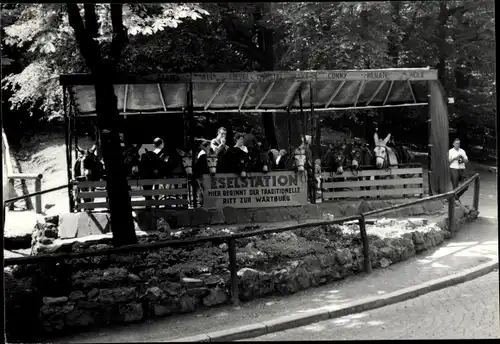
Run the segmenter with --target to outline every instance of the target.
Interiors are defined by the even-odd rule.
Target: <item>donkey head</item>
[[[294,165],[299,173],[303,173],[305,170],[306,158],[305,149],[301,148],[298,148],[294,150]]]
[[[179,149],[177,149],[177,152],[180,156],[182,160],[182,164],[184,169],[187,176],[191,176],[193,172],[193,168],[192,167],[193,163],[192,156],[185,152]]]
[[[376,134],[375,132],[374,137],[375,149],[374,147],[375,163],[376,167],[379,169],[386,165],[388,161],[387,144],[391,138],[391,134],[388,134],[386,138],[382,140],[383,139],[379,139],[377,132]]]

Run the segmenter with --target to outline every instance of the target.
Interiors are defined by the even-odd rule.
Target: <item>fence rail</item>
[[[419,199],[386,208],[366,212],[362,214],[333,220],[322,221],[314,223],[305,223],[279,228],[272,228],[220,236],[201,237],[187,240],[181,240],[159,241],[154,243],[129,245],[103,250],[82,252],[62,253],[40,255],[28,257],[8,258],[4,260],[4,266],[35,264],[51,261],[61,261],[67,259],[81,258],[122,253],[142,252],[157,249],[174,246],[183,246],[203,243],[208,242],[227,242],[230,262],[231,282],[231,298],[233,303],[239,303],[239,299],[236,254],[236,240],[259,235],[282,232],[315,226],[338,224],[354,220],[359,222],[360,234],[363,244],[364,266],[364,271],[370,273],[372,269],[369,251],[369,243],[366,231],[366,217],[373,215],[380,214],[408,207],[430,201],[437,200],[447,199],[449,204],[448,211],[448,220],[450,233],[453,237],[455,233],[454,225],[455,221],[454,205],[455,195],[468,188],[471,183],[475,182],[474,190],[473,207],[478,210],[479,202],[479,191],[480,183],[479,174],[476,174],[464,182],[464,184],[449,192],[442,194]]]
[[[8,193],[10,199],[15,193],[15,180],[21,180],[22,184],[26,180],[34,180],[35,196],[32,194],[21,197],[16,200],[25,199],[31,196],[35,197],[35,210],[37,214],[42,214],[42,198],[40,193],[42,186],[42,180],[43,176],[42,174],[26,173],[13,173],[12,162],[10,153],[10,149],[5,132],[2,127],[2,140],[3,164],[5,165],[8,182]],[[13,202],[10,202],[9,209],[13,209]]]
[[[397,168],[385,169],[374,169],[371,167],[357,171],[346,170],[341,175],[333,172],[322,172],[322,202],[327,202],[339,199],[350,199],[363,197],[374,198],[384,196],[423,197],[424,191],[423,168],[420,166],[414,166],[401,165]]]
[[[189,203],[189,181],[185,178],[165,178],[163,179],[130,179],[128,182],[129,187],[138,187],[138,189],[132,189],[128,191],[131,198],[131,204],[133,208],[153,206],[187,206]],[[106,181],[75,181],[76,189],[76,200],[85,199],[90,199],[93,201],[77,202],[76,209],[85,209],[108,208],[109,204],[107,201],[108,193],[106,189]],[[151,190],[143,190],[144,186],[157,186],[159,187]],[[150,197],[152,196],[160,199],[148,200],[142,199],[145,197]],[[105,198],[106,200],[99,200],[95,201],[94,198]],[[103,190],[92,190],[100,188]]]

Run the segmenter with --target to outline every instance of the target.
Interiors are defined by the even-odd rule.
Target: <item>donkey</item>
[[[145,152],[141,156],[140,161],[139,174],[142,179],[158,179],[166,176],[167,172],[167,168],[166,161],[156,153],[145,148]],[[143,189],[146,190],[158,189],[158,185],[143,185]],[[152,200],[152,196],[145,196],[145,200]],[[158,200],[160,196],[154,196],[155,199]],[[150,208],[148,205],[146,208]]]
[[[79,156],[76,160],[73,167],[74,179],[78,181],[98,181],[102,179],[104,174],[104,170],[103,165],[100,160],[96,153],[97,146],[95,143],[90,149],[84,150],[77,146],[76,148],[79,153]],[[94,198],[82,198],[83,202],[87,203],[89,202],[93,202]],[[81,188],[80,191],[95,191],[94,187],[89,188]]]
[[[390,132],[385,139],[379,139],[378,133],[374,133],[374,139],[375,147],[373,151],[374,153],[375,165],[376,169],[384,169],[389,172],[392,169],[397,169],[399,164],[398,159],[393,149],[387,145],[391,137]],[[374,179],[378,180],[383,179],[387,179],[387,177],[381,177],[379,176]],[[390,178],[395,179],[396,175],[391,175]],[[381,187],[377,186],[377,190]]]

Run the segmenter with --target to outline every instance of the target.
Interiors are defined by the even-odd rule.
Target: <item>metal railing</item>
[[[2,150],[4,159],[3,163],[5,164],[7,177],[8,181],[9,195],[15,193],[15,180],[17,179],[23,182],[26,180],[34,180],[35,194],[30,194],[15,198],[15,201],[35,196],[35,210],[37,214],[42,214],[42,200],[40,191],[42,187],[42,180],[43,176],[42,174],[26,173],[13,173],[13,171],[10,153],[10,148],[7,139],[6,134],[2,128]],[[12,203],[11,198],[9,203]],[[8,207],[11,208],[12,204]]]
[[[8,258],[4,260],[4,266],[35,264],[53,261],[61,261],[67,259],[84,258],[89,257],[124,253],[141,252],[169,247],[182,246],[205,243],[206,242],[227,242],[230,266],[231,294],[231,299],[233,303],[239,303],[238,279],[237,272],[236,249],[236,240],[265,234],[278,233],[315,226],[340,224],[350,221],[358,221],[360,230],[360,234],[363,244],[364,270],[367,274],[372,272],[371,260],[369,253],[369,242],[366,230],[366,217],[390,212],[426,202],[431,201],[447,199],[449,203],[448,215],[449,230],[453,238],[455,231],[454,225],[455,219],[455,195],[466,189],[474,180],[475,184],[473,203],[473,207],[477,210],[479,205],[479,191],[480,183],[479,174],[476,173],[460,186],[449,192],[442,194],[419,199],[385,208],[370,211],[357,215],[330,220],[320,221],[312,223],[305,223],[277,228],[264,229],[241,233],[236,233],[219,236],[201,237],[190,239],[178,240],[158,241],[154,243],[142,244],[136,244],[102,250],[82,252],[60,253],[24,257]]]

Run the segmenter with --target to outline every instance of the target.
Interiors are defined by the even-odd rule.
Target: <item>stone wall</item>
[[[342,201],[331,203],[311,204],[293,207],[255,208],[242,209],[229,207],[217,210],[208,210],[201,208],[190,210],[166,210],[136,211],[139,228],[151,230],[156,230],[156,219],[160,218],[166,221],[171,228],[208,225],[227,225],[257,223],[276,222],[294,220],[321,219],[333,216],[334,218],[356,215],[371,210],[384,208],[408,202],[408,200],[376,200]],[[414,206],[387,214],[387,216],[410,216],[435,214],[445,210],[446,201],[431,201],[423,204]]]
[[[55,264],[30,265],[4,269],[6,297],[6,321],[8,341],[32,341],[51,334],[116,323],[130,323],[150,318],[194,311],[200,307],[212,307],[229,301],[230,279],[227,244],[207,244],[181,248],[166,248],[149,252],[101,256],[69,260]],[[362,271],[364,257],[357,224],[317,226],[289,232],[237,240],[237,257],[240,299],[244,301],[273,294],[287,294],[340,279]],[[423,221],[419,224],[411,223],[402,237],[382,239],[370,234],[370,252],[373,268],[384,268],[442,243],[449,235],[446,224],[446,218],[442,217],[438,224],[430,226]],[[144,233],[139,240],[144,243],[176,236],[182,238],[222,234],[217,230],[193,228],[188,230],[150,235]],[[52,251],[69,251],[96,250],[110,247],[110,237],[83,242],[79,241],[56,246]],[[457,225],[468,219],[477,217],[477,212],[462,207],[456,208]],[[38,226],[38,231],[52,231],[52,225]],[[37,234],[38,238],[46,236],[46,232]],[[56,219],[50,218],[47,223],[53,223]]]

